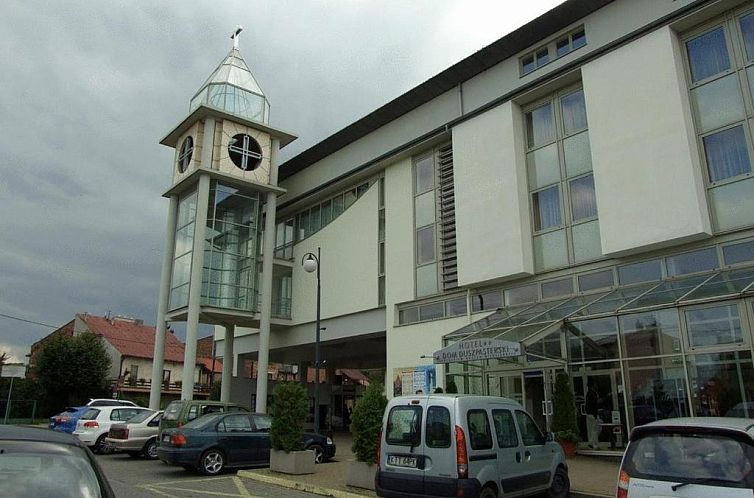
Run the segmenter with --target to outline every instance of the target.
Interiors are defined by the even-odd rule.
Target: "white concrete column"
[[[231,388],[231,380],[234,369],[234,337],[235,325],[229,325],[224,327],[225,331],[223,359],[223,366],[221,386],[221,401],[228,402],[230,401]]]
[[[270,324],[271,316],[272,280],[276,222],[276,204],[277,194],[273,192],[268,192],[266,202],[265,226],[263,246],[262,277],[260,299],[261,308],[260,313],[259,347],[258,354],[258,371],[256,387],[256,412],[267,413],[267,393],[268,389],[267,374],[269,363]],[[278,173],[277,154],[279,146],[279,140],[273,139],[271,143],[270,156],[270,185],[276,186]]]
[[[196,365],[196,357],[197,341],[201,300],[202,274],[204,255],[204,242],[206,230],[210,179],[209,174],[201,174],[198,183],[197,202],[190,282],[186,337],[183,370],[181,400],[193,400],[193,392],[194,376]]]
[[[162,375],[164,367],[164,355],[166,336],[166,316],[170,291],[170,283],[174,253],[175,236],[178,207],[178,195],[171,195],[169,201],[168,218],[165,237],[165,243],[162,266],[158,302],[154,350],[153,355],[149,407],[154,410],[159,410],[161,401]]]

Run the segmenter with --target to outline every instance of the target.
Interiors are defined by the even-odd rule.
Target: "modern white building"
[[[263,360],[268,346],[270,361],[303,365],[314,360],[317,279],[302,268],[303,255],[321,249],[321,356],[327,368],[385,368],[389,395],[454,385],[461,392],[507,395],[523,402],[542,428],[550,428],[553,377],[563,370],[571,376],[579,405],[591,383],[598,390],[603,446],[618,442],[633,426],[670,416],[754,415],[754,178],[752,174],[754,119],[754,2],[731,0],[569,0],[282,164],[276,181],[260,180],[277,196],[265,212],[276,220],[270,290],[271,312],[233,303],[250,317],[248,324],[236,323],[232,351],[236,367],[229,396],[248,404],[257,393],[254,381],[241,375],[237,367],[242,360]],[[472,350],[494,339],[520,344],[522,355],[433,365],[434,352],[456,343]],[[220,112],[237,121],[239,113],[208,102],[194,120]],[[188,134],[201,144],[202,136],[187,125],[169,143],[176,148]],[[333,404],[338,386],[326,385],[321,404]],[[210,162],[229,157],[224,144],[215,143]],[[205,274],[210,274],[213,246],[205,249]],[[166,305],[168,320],[180,317],[172,302]],[[179,181],[182,154],[178,151],[174,168]],[[210,300],[213,280],[203,278]],[[271,149],[262,147],[263,162]],[[216,336],[225,343],[224,328]]]

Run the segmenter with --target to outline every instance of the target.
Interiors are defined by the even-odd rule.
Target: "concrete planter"
[[[315,467],[314,452],[310,450],[287,452],[271,449],[270,456],[270,470],[287,474],[299,475],[306,474],[311,474],[315,472]]]
[[[375,490],[375,475],[378,469],[378,465],[371,463],[366,463],[352,460],[347,462],[346,475],[346,484],[350,486],[371,490]]]

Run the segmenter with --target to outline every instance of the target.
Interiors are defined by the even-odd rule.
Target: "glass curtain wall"
[[[190,277],[197,203],[197,192],[193,191],[179,199],[178,211],[177,215],[173,265],[170,288],[169,305],[170,310],[177,309],[188,305]]]
[[[627,435],[632,428],[652,421],[682,416],[730,416],[754,418],[754,364],[751,351],[754,304],[751,300],[736,299],[658,309],[646,309],[589,318],[577,313],[554,331],[530,337],[523,342],[527,355],[517,358],[447,365],[448,380],[453,380],[460,392],[506,396],[525,401],[537,396],[528,383],[537,372],[555,371],[567,364],[577,402],[579,427],[583,440],[588,441],[586,398],[591,388],[597,392],[598,441],[600,449],[619,448],[625,445]],[[614,300],[607,296],[603,306],[595,310],[604,313]],[[448,337],[452,342],[462,337]]]
[[[252,191],[243,191],[213,180],[210,189],[202,287],[202,304],[216,307],[249,311],[258,311],[258,275],[261,268],[258,262],[261,235],[261,193]]]

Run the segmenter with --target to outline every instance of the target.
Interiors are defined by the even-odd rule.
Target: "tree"
[[[356,402],[352,414],[351,432],[353,436],[353,442],[352,449],[358,461],[370,463],[374,461],[376,453],[383,415],[387,402],[382,383],[372,383],[366,389],[363,396]]]
[[[553,407],[553,414],[552,429],[559,441],[565,441],[576,442],[580,439],[576,413],[576,408],[574,395],[568,375],[562,372],[557,375],[555,383],[553,396],[554,400]]]
[[[42,348],[37,359],[35,370],[41,386],[49,404],[48,408],[54,410],[61,407],[81,404],[91,398],[104,397],[108,395],[108,374],[111,364],[110,358],[106,351],[101,338],[91,333],[85,333],[72,337],[60,334],[53,336]]]
[[[0,376],[1,376],[3,368],[3,367],[8,361],[8,356],[6,352],[2,352],[1,354],[0,352]]]
[[[276,386],[273,393],[273,416],[270,431],[270,441],[273,449],[287,452],[303,450],[303,424],[308,411],[306,391],[300,383],[292,382],[283,382]]]

